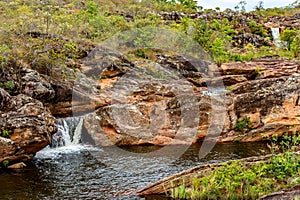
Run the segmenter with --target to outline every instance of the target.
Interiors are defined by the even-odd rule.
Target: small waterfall
[[[282,42],[280,38],[280,29],[278,28],[271,28],[273,38],[274,44],[278,47],[282,47]]]
[[[57,119],[58,132],[57,133],[53,135],[52,140],[50,146],[51,148],[55,148],[79,144],[81,139],[81,135],[83,123],[83,117],[67,117],[69,118],[65,118]]]

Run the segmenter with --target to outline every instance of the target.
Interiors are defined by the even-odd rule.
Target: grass
[[[256,199],[264,195],[281,190],[281,189],[288,188],[300,183],[300,156],[294,152],[300,143],[300,136],[296,133],[291,136],[285,135],[280,142],[278,139],[271,144],[272,155],[268,162],[260,162],[247,166],[240,161],[234,161],[225,163],[214,169],[211,173],[206,176],[198,177],[194,177],[191,182],[191,186],[188,187],[183,184],[179,187],[175,188],[169,193],[172,198],[179,199]]]

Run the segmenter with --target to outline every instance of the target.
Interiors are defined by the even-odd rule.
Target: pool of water
[[[162,152],[149,156],[139,156],[149,152],[155,152],[161,147],[153,146],[146,146],[124,147],[122,151],[111,148],[99,148],[76,145],[53,149],[47,148],[38,153],[34,159],[26,169],[19,171],[0,172],[0,199],[102,199],[151,199],[147,198],[120,195],[124,192],[134,190],[173,174],[200,164],[219,162],[228,160],[260,155],[266,153],[266,144],[262,143],[229,143],[225,144],[217,144],[210,153],[200,160],[199,155],[199,150],[202,144],[191,145],[183,155],[177,158],[170,156],[170,154]],[[172,146],[173,152],[185,146]],[[128,152],[128,154],[124,153],[119,152]]]

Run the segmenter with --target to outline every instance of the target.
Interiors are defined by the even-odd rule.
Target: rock
[[[0,147],[0,163],[6,160],[11,164],[22,161],[25,162],[32,158],[35,154],[49,144],[51,140],[51,135],[57,132],[56,119],[51,114],[48,109],[44,107],[40,101],[31,98],[22,94],[15,96],[11,96],[0,88],[0,99],[3,100],[0,104],[5,106],[0,109],[0,130],[1,134],[0,139],[1,144]],[[8,133],[8,138],[4,138],[4,132]]]
[[[158,55],[157,59],[160,64],[144,63],[142,67],[137,65],[125,74],[119,77],[108,87],[100,92],[111,99],[111,105],[104,106],[98,109],[94,113],[87,115],[84,121],[84,126],[96,145],[106,146],[115,145],[137,145],[148,144],[159,145],[182,144],[191,144],[204,138],[198,134],[197,129],[207,132],[211,118],[217,114],[212,111],[211,102],[221,102],[205,94],[199,94],[194,90],[194,86],[181,75],[186,72],[193,72],[201,74],[198,70],[208,71],[213,71],[206,62],[196,63],[196,59],[190,59],[185,56],[180,56],[172,57],[165,55]],[[156,73],[161,73],[158,79]],[[223,109],[222,112],[226,113]]]
[[[296,19],[300,19],[300,12],[297,12],[294,16],[293,14],[293,18]]]
[[[245,33],[237,36],[233,36],[233,40],[235,41],[234,46],[243,47],[247,45],[247,44],[251,44],[257,47],[266,46],[271,46],[273,45],[272,42],[268,41],[264,38],[258,35],[249,33]]]
[[[22,93],[35,99],[39,100],[43,102],[47,102],[51,101],[54,97],[55,96],[55,92],[54,90],[48,82],[43,78],[40,75],[37,71],[30,69],[26,68],[22,68],[24,69],[21,69],[21,76],[22,74],[21,81]]]
[[[19,169],[23,168],[27,166],[25,163],[21,162],[20,163],[12,164],[14,165],[10,165],[6,168],[11,169]]]
[[[298,61],[290,61],[282,59],[278,57],[262,57],[264,58],[257,59],[250,62],[239,62],[225,63],[221,65],[220,69],[222,76],[222,77],[228,75],[242,75],[248,79],[248,80],[273,78],[285,76],[289,76],[295,73],[299,73],[299,68],[300,62]]]
[[[157,57],[155,61],[160,64],[166,68],[172,69],[180,73],[183,77],[190,78],[197,78],[202,77],[206,75],[208,75],[210,68],[210,64],[212,64],[208,62],[203,59],[196,59],[190,56],[184,55],[180,55],[174,56],[165,54],[157,53],[156,55]]]
[[[233,112],[236,117],[241,120],[245,117],[249,117],[252,123],[252,129],[249,133],[241,132],[233,130],[236,125],[236,121],[231,121],[232,131],[223,135],[219,142],[232,141],[237,140],[242,142],[259,141],[266,140],[274,134],[281,136],[285,133],[290,133],[300,131],[300,112],[299,101],[298,103],[300,84],[299,86],[300,79],[299,75],[296,74],[289,77],[267,79],[245,82],[241,84],[237,84],[236,88],[232,92],[233,103],[234,107],[231,112]]]
[[[89,134],[94,140],[95,144],[103,146],[117,145],[121,146],[126,145],[131,145],[152,144],[156,145],[179,144],[195,142],[196,138],[192,128],[198,127],[197,116],[192,112],[184,117],[186,121],[180,123],[182,108],[178,108],[179,102],[185,102],[186,106],[191,106],[183,109],[193,109],[193,105],[198,109],[199,106],[195,99],[191,98],[191,94],[177,94],[172,90],[180,85],[181,88],[188,87],[193,88],[188,82],[173,81],[169,82],[163,81],[153,81],[149,82],[139,82],[135,91],[131,96],[122,99],[122,102],[117,102],[112,105],[106,106],[99,109],[94,113],[87,116],[83,122]],[[179,130],[180,126],[187,126],[186,129]]]
[[[134,73],[121,75],[107,80],[113,80],[108,87],[100,91],[108,98],[110,103],[101,107],[85,118],[84,125],[96,145],[106,146],[115,145],[131,145],[152,144],[157,145],[180,144],[188,144],[201,141],[208,137],[219,142],[238,141],[245,142],[265,140],[273,134],[281,135],[286,132],[300,131],[299,104],[300,75],[296,73],[299,69],[299,62],[289,61],[275,57],[266,57],[249,62],[225,63],[220,66],[221,73],[219,77],[212,77],[217,72],[210,67],[206,68],[207,76],[202,77],[197,67],[191,65],[182,57],[173,57],[163,56],[158,54],[157,58],[161,65],[156,65],[159,72],[168,67],[178,70],[177,78],[171,75],[164,80],[154,78],[140,79],[141,73],[146,73],[147,64],[140,68],[136,64]],[[236,130],[237,120],[241,121],[245,118],[249,118],[251,122],[251,127],[240,131]],[[229,91],[211,86],[212,91],[202,89],[210,85],[217,86],[219,82],[231,87]],[[199,73],[197,78],[184,78],[180,75],[185,71]]]
[[[188,78],[187,80],[194,84],[195,86],[200,87],[207,87],[207,85],[219,85],[217,84],[227,86],[235,85],[235,84],[244,82],[248,80],[244,75],[226,75],[224,76],[213,78],[202,78],[194,79]]]
[[[116,53],[106,48],[102,47],[96,47],[89,53],[88,57],[84,60],[83,65],[80,69],[81,73],[85,74],[88,77],[107,77],[111,78],[116,76],[125,74],[131,66],[131,64],[125,57],[118,53]]]
[[[264,197],[259,198],[259,200],[270,200],[287,199],[296,199],[300,197],[300,185],[298,184],[294,186],[294,187],[282,190],[278,192],[273,193],[268,195],[262,196]]]
[[[79,73],[78,72],[76,81],[55,79],[49,77],[49,81],[51,85],[55,92],[55,97],[49,102],[44,103],[50,110],[53,115],[57,117],[66,117],[74,115],[81,115],[85,113],[92,112],[98,108],[109,104],[109,99],[104,95],[100,94],[100,89],[96,81],[90,80],[84,75]]]

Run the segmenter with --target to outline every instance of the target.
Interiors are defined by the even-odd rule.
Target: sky
[[[220,7],[222,11],[223,10],[227,8],[235,9],[233,8],[241,1],[239,0],[198,0],[198,5],[202,6],[205,8],[213,8]],[[296,1],[294,0],[263,0],[264,4],[263,5],[264,8],[281,7],[287,6],[292,3]],[[247,11],[251,11],[257,5],[260,0],[246,0],[247,3],[246,8]]]

